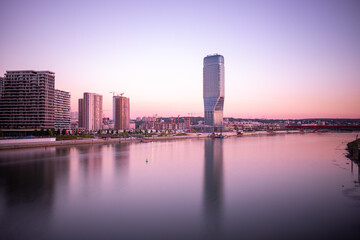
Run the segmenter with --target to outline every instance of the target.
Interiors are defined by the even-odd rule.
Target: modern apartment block
[[[70,112],[70,119],[78,119],[78,112]]]
[[[215,54],[217,55],[210,55],[204,58],[203,75],[203,87],[204,109],[204,113],[205,125],[218,126],[223,126],[223,111],[225,90],[224,67],[224,57],[221,55]]]
[[[78,99],[78,128],[81,129],[85,128],[84,120],[83,115],[84,117],[84,99]]]
[[[23,71],[7,71],[3,80],[3,84],[2,97],[0,103],[0,128],[16,128],[25,129],[42,128],[47,129],[54,128],[54,92],[55,76],[54,72],[46,71],[41,71],[25,70]]]
[[[113,113],[114,125],[114,129],[118,130],[122,130],[129,129],[130,127],[130,103],[129,98],[128,98],[121,96],[113,96]]]
[[[84,99],[79,99],[79,107],[78,105],[79,111],[79,128],[83,128],[88,131],[93,130],[98,130],[102,129],[103,107],[102,109],[103,102],[102,95],[97,94],[95,93],[91,93],[85,92],[83,98]]]
[[[0,98],[1,100],[3,90],[4,78],[2,77],[0,77]]]
[[[65,91],[55,89],[54,113],[55,129],[70,129],[70,93]]]

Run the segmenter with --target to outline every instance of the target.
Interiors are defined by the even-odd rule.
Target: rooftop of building
[[[7,73],[5,74],[13,74],[17,73],[15,74],[24,73],[31,73],[36,74],[41,73],[50,74],[54,75],[55,73],[48,70],[42,70],[38,71],[32,70],[9,70],[5,72]]]
[[[56,89],[55,90],[55,91],[67,94],[70,94],[70,92],[62,90]]]
[[[222,63],[224,63],[224,57],[222,55],[218,54],[213,54],[215,55],[207,55],[204,59],[204,63],[207,64]]]

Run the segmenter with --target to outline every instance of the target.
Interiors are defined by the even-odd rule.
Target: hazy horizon
[[[0,41],[0,76],[11,70],[49,70],[55,72],[55,88],[71,92],[71,111],[77,111],[77,102],[84,92],[103,94],[104,116],[112,118],[112,92],[124,93],[130,100],[130,118],[158,115],[163,117],[180,116],[203,116],[202,73],[204,57],[210,54],[219,53],[225,57],[225,95],[224,116],[239,118],[294,119],[313,118],[360,118],[360,97],[358,93],[360,86],[360,27],[360,2],[355,0],[277,1],[150,1],[45,1],[5,0],[0,2],[0,29],[3,35]]]

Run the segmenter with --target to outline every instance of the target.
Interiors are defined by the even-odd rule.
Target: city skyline
[[[179,2],[163,1],[152,3],[144,1],[105,1],[98,3],[83,1],[72,2],[40,1],[14,1],[0,2],[0,29],[6,37],[0,39],[0,70],[1,78],[6,71],[28,69],[52,71],[56,73],[56,88],[71,92],[71,111],[77,111],[77,102],[84,92],[96,92],[103,95],[105,117],[112,117],[112,91],[124,92],[126,96],[132,99],[130,117],[159,115],[164,116],[203,116],[202,81],[202,58],[209,54],[220,53],[227,58],[226,79],[227,97],[223,117],[265,118],[360,118],[360,96],[356,93],[360,86],[360,70],[358,66],[360,59],[360,30],[357,25],[360,20],[360,3],[356,1],[246,1],[198,2],[186,1]]]

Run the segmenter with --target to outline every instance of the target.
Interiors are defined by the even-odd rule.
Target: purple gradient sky
[[[77,111],[77,101],[85,91],[103,94],[105,115],[112,117],[112,95],[110,91],[125,92],[125,96],[130,97],[132,118],[148,115],[173,116],[189,114],[203,116],[202,83],[202,60],[207,54],[220,53],[225,57],[225,116],[244,117],[287,118],[328,117],[360,118],[360,0],[338,0],[218,1],[155,1],[40,1],[1,0],[0,5],[0,75],[7,70],[29,69],[38,70],[50,70],[56,72],[56,88],[72,92],[71,111]]]

